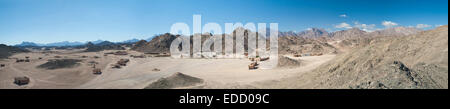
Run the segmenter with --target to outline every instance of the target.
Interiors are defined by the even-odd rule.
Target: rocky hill
[[[30,51],[23,49],[17,47],[9,46],[2,44],[0,44],[0,59],[6,58],[10,56],[15,53],[28,52]]]
[[[94,43],[89,42],[85,45],[82,47],[88,48],[84,51],[87,52],[96,52],[104,50],[125,50],[125,48],[120,45],[122,44],[117,44],[107,41],[103,41],[103,42],[96,44],[92,44]]]
[[[144,40],[142,40],[136,43],[135,44],[131,49],[136,51],[150,53],[148,52],[157,53],[168,53],[170,52],[170,48],[171,42],[180,36],[178,36],[167,33],[165,34],[154,37],[151,41],[147,42]]]
[[[297,35],[297,36],[305,38],[315,38],[324,37],[328,37],[329,33],[324,29],[313,28],[309,29],[305,31],[299,32]]]
[[[338,50],[333,46],[329,44],[326,42],[315,39],[311,39],[307,38],[292,36],[286,36],[284,37],[279,37],[278,41],[279,45],[279,52],[280,54],[284,54],[309,53],[332,53]]]
[[[414,89],[429,88],[448,88],[448,26],[443,26],[435,29],[406,36],[394,37],[381,37],[374,39],[366,46],[358,47],[348,52],[339,55],[333,60],[328,62],[312,72],[304,74],[300,76],[282,80],[277,83],[273,86],[263,86],[274,88],[285,88],[288,86],[291,88],[361,88],[365,89],[392,88],[397,89],[410,88]],[[304,80],[312,80],[306,82]]]

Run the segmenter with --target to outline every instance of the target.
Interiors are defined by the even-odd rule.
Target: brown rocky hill
[[[9,46],[2,44],[0,44],[0,59],[9,57],[10,56],[15,53],[28,52],[30,51],[23,49],[17,47]]]
[[[117,44],[107,41],[103,41],[103,42],[96,44],[91,43],[93,42],[89,42],[83,46],[79,46],[81,47],[85,47],[86,48],[85,52],[96,52],[106,50],[125,50],[125,49],[121,44]]]
[[[173,35],[169,33],[168,33],[161,35],[157,36],[154,38],[149,42],[142,40],[137,42],[132,46],[131,50],[133,50],[146,53],[169,53],[170,51],[170,46],[173,40],[174,40],[180,36],[178,35]],[[211,34],[206,34],[206,33],[201,35],[202,39],[202,42],[211,37]],[[194,36],[190,36],[191,47],[190,49],[192,53],[192,37]]]
[[[335,51],[335,48],[324,41],[323,40],[319,40],[312,38],[306,38],[294,36],[287,36],[283,37],[279,37],[279,50],[281,54],[296,53],[320,53],[325,52],[327,53]],[[167,33],[162,35],[154,37],[150,42],[146,42],[145,39],[135,43],[133,47],[131,49],[136,51],[148,53],[148,52],[155,53],[166,53],[170,52],[170,48],[171,42],[177,38],[178,36]],[[248,46],[248,33],[252,31],[247,30],[243,30],[244,32],[244,47],[247,52]],[[202,39],[202,43],[207,39],[211,37],[211,34],[206,33],[201,35]],[[236,35],[233,35],[233,43],[235,43],[236,37]],[[192,37],[194,36],[190,36],[191,42],[191,53],[192,51]],[[267,46],[271,43],[267,40],[268,41]],[[225,42],[224,44],[223,42],[223,51],[225,46],[224,47]],[[237,47],[234,44],[233,48]],[[235,34],[236,30],[232,32]],[[223,41],[224,43],[224,36],[221,37],[223,37]],[[213,45],[211,47],[213,50]],[[240,29],[244,29],[242,28],[237,28]],[[233,49],[234,51],[235,53],[235,49]]]
[[[328,62],[322,65],[317,69],[309,73],[306,73],[297,77],[290,78],[280,81],[274,85],[263,87],[280,88],[367,88],[392,88],[397,89],[410,88],[414,89],[419,88],[439,88],[448,89],[448,26],[443,26],[432,30],[406,36],[394,37],[380,37],[372,40],[369,45],[356,48],[351,51],[336,56],[334,60]]]
[[[278,41],[279,45],[279,53],[282,54],[291,54],[314,53],[324,53],[324,54],[336,52],[337,50],[335,47],[327,43],[327,42],[316,39],[307,38],[292,36],[287,36],[283,37],[279,37]]]
[[[145,42],[147,41],[142,40],[136,43],[131,49],[136,51],[148,53],[168,53],[170,52],[170,48],[171,42],[180,36],[178,36],[167,33],[166,34],[160,35],[153,38],[150,42]]]

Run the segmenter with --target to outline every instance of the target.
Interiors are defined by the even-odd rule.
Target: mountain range
[[[311,28],[307,30],[299,32],[290,31],[284,32],[278,31],[278,37],[293,36],[307,38],[318,38],[323,37],[330,38],[343,39],[351,37],[375,36],[397,36],[408,35],[422,31],[424,31],[416,28],[402,27],[396,27],[394,28],[390,28],[382,30],[372,31],[374,32],[368,32],[361,30],[358,28],[353,28],[346,30],[331,32],[326,31],[325,29],[317,28]],[[73,46],[85,45],[89,42],[80,42],[76,41],[74,42],[66,41],[51,43],[44,44],[24,41],[20,44],[14,45],[19,47],[30,46]],[[119,42],[114,42],[112,43],[122,44],[126,44],[135,43],[141,40],[135,38],[133,39],[127,40]],[[103,42],[107,40],[97,40],[95,41],[90,41],[91,43],[96,44],[102,43]],[[270,31],[274,31],[267,28],[266,32],[267,30],[266,36],[270,36]],[[156,37],[151,37],[147,39],[144,40],[148,42],[149,42],[154,38],[159,36],[154,36]]]
[[[39,43],[29,42],[23,41],[25,42],[19,43],[21,44],[13,45],[18,47],[35,46],[52,46],[56,47],[67,46],[78,46],[87,44],[89,42],[80,42],[76,41],[74,42],[66,41],[58,42],[43,44]],[[113,42],[111,43],[124,44],[134,43],[139,41],[139,39],[129,39],[131,40],[127,40],[119,42]],[[94,41],[88,41],[94,44],[99,44],[106,41],[109,42],[111,41],[103,40],[98,40]]]
[[[394,36],[401,36],[413,34],[423,31],[415,28],[400,27],[396,27],[372,32],[368,32],[361,30],[358,28],[353,28],[345,30],[332,32],[328,32],[324,29],[312,28],[305,31],[299,32],[295,32],[291,31],[287,32],[279,32],[279,53],[283,54],[300,53],[328,53],[333,52],[335,53],[345,51],[350,48],[355,47],[359,45],[365,45],[369,43],[371,39],[375,37]],[[141,52],[169,52],[170,45],[173,40],[178,36],[167,33],[155,37],[149,41],[142,40],[135,44],[131,49]],[[244,39],[247,39],[248,37],[246,32],[252,32],[243,28],[237,28],[235,31],[242,29],[244,29]],[[212,34],[202,34],[202,42],[206,38],[210,37]],[[266,35],[269,36],[271,30],[267,28]],[[246,42],[243,44],[246,46]],[[330,43],[334,41],[335,43]]]
[[[394,28],[389,28],[381,30],[370,32],[365,31],[358,28],[353,28],[345,30],[338,31],[332,32],[328,32],[324,29],[316,28],[311,28],[305,31],[297,32],[290,31],[286,32],[280,32],[278,33],[280,37],[287,36],[294,36],[306,38],[316,38],[321,37],[340,38],[358,37],[365,36],[400,36],[413,34],[418,32],[423,31],[423,30],[411,27],[392,27]]]

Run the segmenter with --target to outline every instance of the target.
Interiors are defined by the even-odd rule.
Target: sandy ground
[[[131,58],[130,56],[116,56],[112,55],[104,56],[102,54],[109,51],[85,53],[73,50],[69,51],[56,51],[53,53],[42,53],[38,52],[15,54],[9,58],[23,58],[30,55],[31,62],[16,63],[14,59],[9,59],[1,60],[0,63],[6,64],[6,67],[0,69],[0,88],[36,88],[40,89],[45,88],[64,88],[87,89],[141,89],[160,78],[169,76],[176,72],[180,72],[184,74],[204,79],[210,88],[230,88],[222,85],[245,85],[260,81],[277,80],[306,72],[314,69],[321,64],[333,59],[334,55],[313,56],[305,57],[289,57],[300,61],[302,66],[291,68],[260,69],[252,70],[247,69],[250,62],[248,59],[175,59],[168,57]],[[36,66],[45,63],[49,59],[54,59],[54,56],[61,56],[64,58],[79,59],[83,60],[79,67],[53,70],[48,70],[36,68]],[[28,76],[31,80],[30,84],[21,86],[13,85],[13,78],[19,76]],[[127,66],[118,69],[113,68],[110,66],[120,59],[131,59]],[[87,64],[90,61],[95,61],[100,63],[95,67],[102,68],[103,74],[99,75],[92,74],[92,65]],[[133,55],[140,55],[141,53],[129,51]],[[160,69],[160,71],[151,71],[155,68]],[[81,56],[88,56],[88,58],[81,58]],[[101,58],[93,58],[93,56],[98,56]],[[38,57],[44,58],[39,60]]]
[[[39,88],[37,89],[46,88],[73,88],[82,84],[83,84],[97,76],[92,74],[92,65],[88,64],[89,61],[95,61],[100,63],[96,66],[101,68],[107,66],[105,65],[113,61],[110,60],[106,58],[108,57],[95,59],[93,56],[101,56],[104,54],[96,53],[74,53],[74,51],[58,51],[51,53],[43,53],[39,52],[25,53],[17,54],[10,57],[11,59],[0,60],[0,63],[7,65],[0,69],[0,88]],[[81,65],[75,68],[61,69],[51,70],[36,68],[38,66],[46,62],[50,59],[64,59],[62,58],[73,59],[82,59]],[[30,84],[26,85],[20,86],[13,84],[13,77],[25,76],[30,77]],[[31,62],[24,62],[16,63],[14,58],[25,59],[25,56],[29,56]],[[88,58],[81,58],[82,55],[89,56]],[[53,56],[61,56],[61,58],[56,58]],[[38,59],[40,57],[43,59]]]

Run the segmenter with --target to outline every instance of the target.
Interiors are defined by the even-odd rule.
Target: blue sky
[[[440,25],[448,25],[448,0],[0,0],[0,43],[9,45],[21,43],[23,41],[28,41],[40,43],[46,43],[64,41],[91,41],[100,39],[114,41],[121,41],[135,38],[142,39],[146,39],[155,35],[169,32],[172,24],[179,22],[186,22],[192,29],[192,15],[197,14],[202,15],[202,23],[215,22],[224,26],[224,23],[232,23],[241,22],[245,24],[250,22],[257,23],[279,23],[279,31],[302,31],[312,27],[323,28],[329,31],[333,31],[356,27],[369,31],[396,26],[406,26],[430,29]]]

